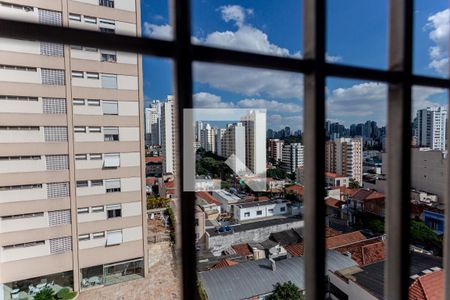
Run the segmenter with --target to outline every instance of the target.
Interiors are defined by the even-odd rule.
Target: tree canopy
[[[268,297],[269,300],[303,300],[304,298],[303,292],[293,283],[290,281],[287,282],[282,284],[278,283],[275,287],[273,294]]]

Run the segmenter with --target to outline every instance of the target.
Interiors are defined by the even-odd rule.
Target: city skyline
[[[230,5],[228,1],[194,1],[193,10],[193,30],[194,40],[199,43],[281,55],[299,56],[302,52],[301,38],[301,5],[295,1],[285,2],[283,6],[279,7],[269,3],[258,3]],[[303,129],[303,90],[302,77],[287,73],[227,66],[194,63],[194,107],[222,108],[267,108],[269,128],[279,129],[289,126],[294,130]],[[385,2],[371,1],[363,4],[358,1],[350,0],[343,6],[330,2],[330,8],[335,12],[329,15],[328,55],[330,60],[340,63],[358,64],[375,68],[386,68],[387,59],[386,47],[387,37],[385,25],[387,21],[387,8]],[[385,84],[343,79],[329,78],[327,82],[327,117],[332,120],[344,124],[358,123],[362,115],[367,119],[375,120],[382,127],[386,122],[386,105],[387,93]],[[430,54],[431,48],[447,54],[448,26],[442,19],[448,18],[448,10],[445,4],[440,2],[426,3],[417,2],[415,15],[414,66],[417,73],[442,77],[445,65],[437,69],[438,62],[446,64]],[[163,99],[165,95],[172,93],[171,62],[162,60],[144,58],[145,95],[147,99]],[[165,3],[160,3],[143,14],[144,33],[157,38],[167,38],[171,28],[169,24],[168,11]],[[423,88],[415,89],[413,107],[417,109],[435,105],[447,105],[447,94],[435,89]],[[284,22],[289,22],[289,31],[293,34],[284,34]],[[355,31],[357,38],[344,35],[344,31]],[[267,15],[266,11],[272,11],[271,16]],[[228,43],[223,41],[229,37]],[[295,10],[295,16],[290,15]]]

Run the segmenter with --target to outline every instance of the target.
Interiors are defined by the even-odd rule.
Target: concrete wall
[[[303,228],[304,224],[304,220],[299,220],[297,221],[283,224],[279,224],[271,226],[259,228],[251,230],[239,232],[236,232],[232,234],[228,234],[211,236],[206,232],[206,244],[207,248],[212,250],[212,252],[220,252],[226,249],[231,247],[231,245],[245,243],[254,242],[258,243],[264,241],[268,239],[271,233],[284,231],[295,228]]]

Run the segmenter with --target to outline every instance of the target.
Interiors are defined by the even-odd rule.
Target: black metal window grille
[[[175,95],[178,102],[177,124],[178,132],[182,132],[183,110],[193,108],[192,95],[192,63],[196,61],[304,73],[304,94],[305,116],[304,130],[305,154],[308,158],[305,162],[305,217],[306,299],[323,299],[325,295],[325,253],[324,232],[325,206],[322,201],[315,201],[324,197],[324,150],[325,138],[323,130],[325,118],[325,79],[329,76],[385,82],[388,86],[388,164],[389,172],[387,196],[389,200],[387,206],[387,260],[385,272],[385,295],[387,299],[407,299],[409,274],[409,228],[410,148],[411,90],[413,85],[450,89],[450,80],[412,74],[413,0],[390,0],[389,31],[389,70],[382,70],[328,63],[325,59],[326,24],[326,0],[303,0],[304,10],[304,59],[298,59],[251,53],[191,44],[190,0],[172,0],[171,7],[173,13],[174,37],[172,41],[134,37],[37,24],[30,25],[19,21],[0,20],[0,37],[37,40],[136,53],[173,59],[174,65]],[[195,193],[182,190],[179,185],[178,190],[181,201],[181,243],[183,290],[184,299],[197,299],[197,288],[195,238]],[[450,222],[446,222],[444,244],[445,298],[450,298],[450,275],[449,244]],[[177,135],[178,184],[183,183],[183,146],[181,136]],[[449,199],[447,191],[445,215],[447,220],[450,210]]]

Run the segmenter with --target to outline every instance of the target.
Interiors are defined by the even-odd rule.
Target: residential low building
[[[351,177],[345,176],[340,176],[335,173],[327,172],[325,174],[325,180],[326,186],[333,187],[338,187],[342,186],[347,187],[349,186],[350,178]]]
[[[262,201],[258,201],[239,203],[234,205],[234,217],[238,222],[255,221],[263,218],[267,218],[282,215],[286,215],[288,212],[288,201],[280,199],[276,200]]]
[[[222,211],[226,212],[233,213],[233,204],[237,204],[241,199],[241,198],[225,190],[218,190],[212,192],[212,196],[220,202],[221,204]]]

